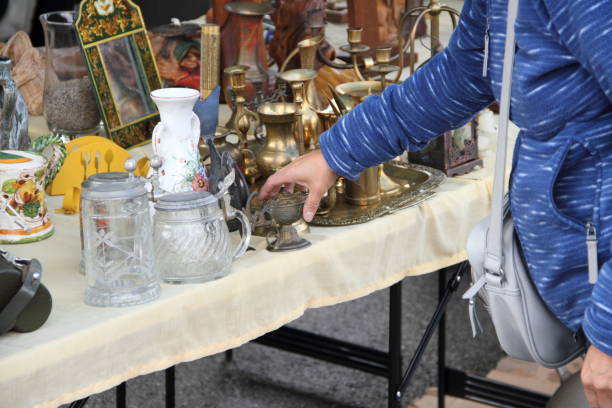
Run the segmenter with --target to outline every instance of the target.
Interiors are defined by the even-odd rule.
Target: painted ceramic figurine
[[[0,149],[22,150],[28,148],[30,144],[28,133],[28,109],[24,100],[11,76],[12,64],[10,59],[5,57],[0,57],[0,93],[1,97],[0,102]]]

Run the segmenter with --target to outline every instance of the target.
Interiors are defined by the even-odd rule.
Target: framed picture
[[[159,114],[149,95],[151,91],[162,87],[158,71],[139,7],[129,0],[83,0],[79,6],[75,27],[79,37],[91,79],[95,87],[96,95],[107,133],[112,140],[125,148],[149,142],[154,125],[159,121]]]

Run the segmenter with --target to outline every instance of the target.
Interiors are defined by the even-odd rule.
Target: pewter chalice
[[[268,244],[267,250],[273,252],[278,252],[295,250],[304,248],[312,245],[309,241],[299,236],[298,232],[292,224],[301,219],[304,204],[308,195],[303,192],[297,192],[293,193],[281,192],[278,196],[268,199],[265,205],[265,210],[272,218],[278,226],[276,231],[271,231],[267,234],[266,239]]]

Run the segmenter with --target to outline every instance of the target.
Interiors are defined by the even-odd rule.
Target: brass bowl
[[[361,102],[368,96],[374,94],[378,94],[382,92],[382,84],[378,81],[357,81],[355,82],[350,82],[337,85],[335,89],[341,95],[346,95],[352,98],[354,102],[352,103],[355,105]]]
[[[317,71],[310,69],[294,69],[288,70],[283,72],[279,74],[279,77],[285,81],[290,83],[295,82],[304,82],[309,81],[317,77]]]

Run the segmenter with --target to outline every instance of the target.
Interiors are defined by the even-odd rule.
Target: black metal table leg
[[[389,366],[388,389],[388,408],[399,408],[400,404],[395,395],[401,381],[402,369],[402,356],[401,352],[402,332],[401,322],[402,314],[402,303],[401,299],[402,287],[402,281],[400,281],[390,287],[389,320],[389,343],[388,350]]]
[[[229,349],[231,350],[226,350],[225,354],[225,358],[226,362],[230,362],[233,361],[233,349]]]
[[[165,370],[166,394],[166,408],[175,408],[175,366],[171,366]]]
[[[442,319],[447,305],[453,292],[456,290],[464,273],[467,268],[467,263],[462,263],[455,267],[455,272],[451,278],[447,283],[445,278],[440,277],[441,296],[435,311],[410,361],[399,386],[394,394],[394,396],[398,402],[400,401],[413,376],[430,341],[436,328]],[[445,272],[440,271],[440,273],[445,275]]]
[[[445,371],[446,365],[445,361],[446,339],[446,316],[444,312],[440,318],[440,321],[438,327],[438,347],[437,351],[438,357],[437,363],[438,403],[438,408],[445,408],[445,402],[446,386],[445,381]],[[444,292],[446,284],[446,269],[439,270],[438,279],[438,298],[439,302],[442,302],[444,297]]]
[[[126,408],[127,406],[126,382],[123,382],[116,387],[116,407],[119,408]]]
[[[86,404],[89,398],[90,397],[87,397],[80,400],[75,401],[69,404],[69,408],[83,408]]]

